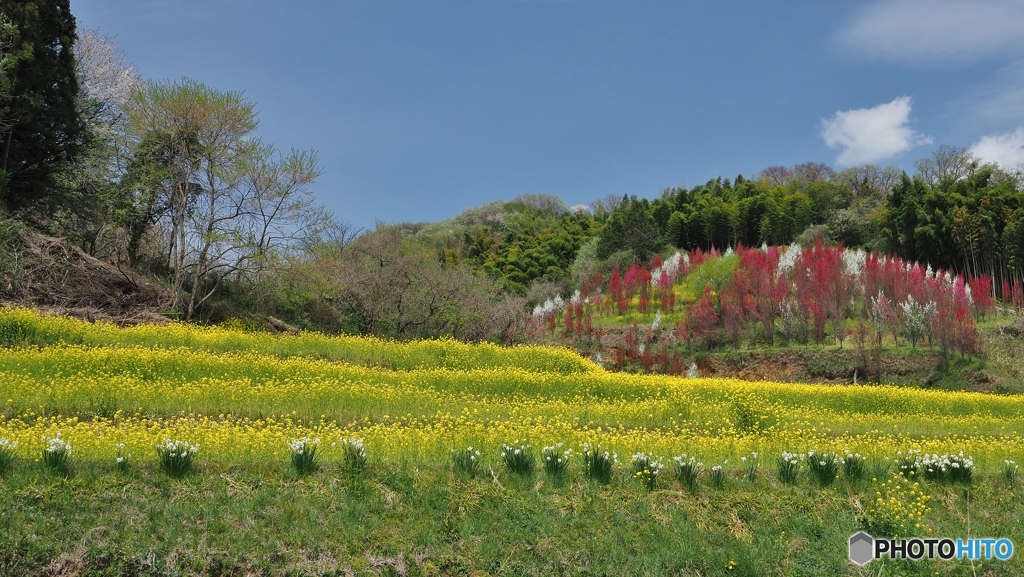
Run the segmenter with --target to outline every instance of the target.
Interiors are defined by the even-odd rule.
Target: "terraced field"
[[[183,325],[120,328],[52,317],[21,309],[0,311],[0,340],[10,348],[0,351],[0,438],[16,443],[14,462],[0,489],[51,483],[34,463],[57,433],[73,447],[72,461],[98,483],[117,477],[115,457],[131,453],[137,476],[131,483],[163,483],[156,468],[156,445],[166,438],[198,443],[199,470],[187,483],[220,483],[214,474],[276,476],[274,483],[307,483],[288,472],[290,441],[304,437],[323,439],[319,483],[328,483],[342,468],[341,438],[362,440],[371,470],[386,478],[398,471],[418,471],[407,491],[420,483],[462,485],[450,476],[452,450],[476,447],[492,481],[559,501],[587,491],[612,491],[608,504],[623,498],[645,500],[631,481],[628,456],[641,451],[666,460],[683,453],[724,468],[728,483],[753,497],[774,492],[815,501],[819,492],[805,475],[793,489],[774,480],[776,463],[783,452],[855,452],[864,455],[870,476],[894,472],[896,459],[910,453],[963,453],[974,460],[977,487],[998,486],[1008,459],[1024,463],[1024,398],[879,386],[822,386],[715,379],[686,379],[609,373],[566,350],[537,347],[504,348],[444,341],[405,343],[312,334],[278,337]],[[614,487],[590,490],[580,484],[580,462],[573,457],[566,486],[510,482],[500,460],[501,446],[521,439],[536,448],[561,443],[578,454],[586,442],[619,455]],[[871,499],[868,480],[821,491],[834,499],[821,510],[845,511],[838,533],[856,528],[859,502]],[[999,511],[1020,511],[1019,490],[1012,485],[988,505],[997,527],[1004,527]],[[828,572],[845,573],[842,541],[828,545],[833,558],[818,558]],[[657,486],[674,497],[657,505],[668,509],[687,492],[667,474]],[[962,488],[935,483],[935,498],[966,499]],[[956,518],[954,506],[931,522],[939,529]],[[564,558],[550,567],[574,571],[587,567]],[[770,556],[744,567],[780,567],[781,560]],[[678,506],[663,519],[687,518],[686,507]],[[945,563],[940,570],[959,572],[967,565]],[[752,544],[740,535],[739,542],[754,560]],[[756,480],[741,481],[751,463]],[[17,498],[2,505],[18,511]],[[1019,529],[1005,529],[1023,543]],[[754,531],[777,532],[768,524]],[[928,563],[910,569],[932,570]]]

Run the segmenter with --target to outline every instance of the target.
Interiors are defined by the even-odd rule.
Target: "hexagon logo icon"
[[[849,560],[859,566],[865,565],[873,559],[873,544],[874,540],[872,536],[862,531],[850,536],[849,543]]]

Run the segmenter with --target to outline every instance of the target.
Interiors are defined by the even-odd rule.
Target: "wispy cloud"
[[[1024,163],[1024,128],[1019,128],[1013,132],[1001,134],[984,135],[980,140],[971,147],[971,152],[986,162],[996,163],[1005,168],[1015,167]]]
[[[1024,59],[1000,69],[990,81],[981,84],[968,92],[965,99],[952,104],[967,113],[962,120],[966,124],[975,126],[981,132],[1006,129],[1024,123]]]
[[[872,57],[914,61],[935,61],[966,60],[982,56],[998,54],[1024,55],[1024,3],[1020,0],[877,0],[860,9],[838,34],[838,40],[852,51]]]
[[[822,129],[821,134],[828,147],[841,150],[836,160],[837,164],[846,166],[877,162],[897,155],[919,145],[930,144],[933,140],[916,132],[910,127],[911,97],[904,96],[871,108],[854,109],[845,111],[837,111],[832,118],[822,120]]]

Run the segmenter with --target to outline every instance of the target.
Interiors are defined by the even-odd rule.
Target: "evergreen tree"
[[[637,261],[646,262],[656,253],[664,248],[665,242],[660,228],[649,210],[649,202],[645,199],[639,200],[634,196],[628,199],[624,197],[622,202],[612,214],[605,229],[601,234],[597,249],[597,257],[603,260],[615,253],[624,250],[630,250]]]
[[[16,211],[33,208],[45,209],[59,200],[54,180],[55,174],[62,165],[74,159],[83,148],[85,133],[76,103],[79,87],[76,79],[73,46],[76,37],[74,17],[70,13],[69,0],[0,0],[0,12],[10,23],[9,53],[5,53],[7,92],[0,97],[0,199],[9,210]]]

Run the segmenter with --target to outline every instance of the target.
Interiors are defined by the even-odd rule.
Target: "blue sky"
[[[1024,161],[1024,6],[1019,0],[911,0],[754,2],[581,0],[292,0],[71,0],[79,25],[111,35],[146,80],[177,80],[185,75],[222,90],[243,90],[260,112],[260,136],[282,148],[315,149],[325,173],[313,191],[338,217],[362,228],[376,222],[442,220],[468,207],[525,193],[555,193],[571,205],[622,193],[654,198],[666,187],[695,185],[719,176],[751,175],[768,166],[815,161],[833,165],[894,164],[909,169],[941,143],[971,147],[979,155],[1010,167]]]

